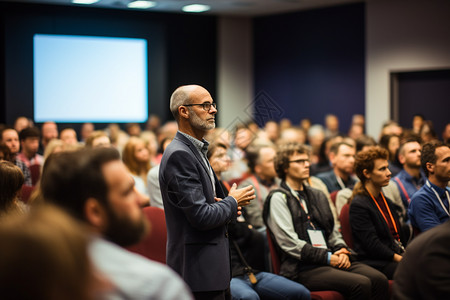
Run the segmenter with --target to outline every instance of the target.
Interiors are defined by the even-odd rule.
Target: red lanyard
[[[407,200],[408,204],[410,203],[410,198],[404,187],[404,186],[400,180],[400,179],[396,177],[396,178],[393,179],[397,182],[401,189]]]
[[[256,178],[254,174],[253,176],[252,174],[251,179],[253,181],[254,187],[256,190],[256,195],[260,205],[261,210],[263,207],[263,201],[261,192],[259,183]]]
[[[400,240],[398,230],[396,224],[396,223],[393,217],[390,209],[384,196],[382,192],[380,192],[381,195],[384,201],[385,206],[389,214],[391,220],[394,227],[396,238],[399,242]],[[388,221],[386,217],[376,200],[370,192],[368,189],[367,191],[375,203],[380,212],[385,220],[389,228],[389,224]]]

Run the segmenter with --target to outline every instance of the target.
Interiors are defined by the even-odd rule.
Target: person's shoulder
[[[415,192],[411,198],[410,205],[410,206],[414,206],[419,205],[425,202],[429,202],[431,200],[431,196],[432,196],[428,190],[427,192],[427,188],[425,184],[423,187],[419,189],[416,193]]]
[[[325,180],[332,178],[334,176],[334,172],[335,171],[332,170],[328,171],[316,174],[315,176],[320,179],[322,180],[326,179]]]

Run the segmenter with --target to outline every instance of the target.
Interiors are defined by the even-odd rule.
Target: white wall
[[[366,110],[367,133],[377,138],[384,122],[390,119],[390,71],[424,70],[450,68],[450,1],[446,0],[368,0],[366,4]]]
[[[218,25],[218,85],[217,100],[219,113],[218,120],[218,126],[233,130],[236,122],[250,120],[252,115],[253,85],[253,67],[252,63],[253,59],[252,46],[253,41],[252,34],[252,26],[251,19],[247,18],[231,17],[220,17]]]

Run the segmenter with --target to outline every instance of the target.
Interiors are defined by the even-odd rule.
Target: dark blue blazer
[[[191,141],[178,132],[174,139],[164,152],[161,163],[159,179],[166,218],[168,236],[167,247],[167,264],[180,275],[194,292],[203,291],[223,290],[228,288],[231,279],[230,256],[227,229],[227,224],[237,217],[237,201],[231,197],[224,197],[224,193],[215,174],[215,186],[217,197],[224,200],[216,202],[212,183],[207,168],[200,154]]]

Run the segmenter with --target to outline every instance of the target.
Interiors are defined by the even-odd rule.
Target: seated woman
[[[136,137],[131,137],[124,147],[122,154],[122,158],[124,163],[127,167],[135,181],[135,187],[139,192],[147,197],[149,197],[147,189],[147,174],[151,167],[150,162],[150,153],[144,140],[140,138]]]
[[[358,258],[363,262],[381,271],[391,280],[398,263],[402,258],[404,251],[404,244],[406,247],[406,235],[403,231],[402,226],[398,219],[396,211],[396,206],[387,198],[381,193],[381,188],[388,185],[391,178],[391,173],[388,167],[388,151],[379,147],[371,147],[366,150],[360,152],[356,155],[355,162],[355,172],[361,181],[357,183],[354,188],[349,212],[355,251],[358,253]]]
[[[20,168],[13,164],[12,162],[0,160],[0,218],[6,215],[11,214],[18,214],[22,213],[25,209],[25,205],[19,200],[19,194],[20,196],[22,186],[24,182],[24,176]]]

